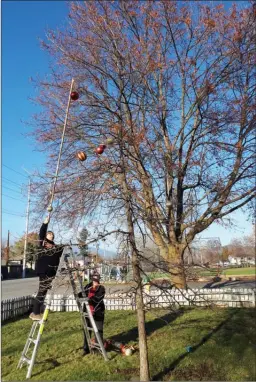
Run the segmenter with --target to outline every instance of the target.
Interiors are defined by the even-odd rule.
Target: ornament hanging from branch
[[[78,92],[74,91],[72,91],[70,95],[71,100],[75,101],[79,99],[79,95]]]
[[[100,155],[103,153],[106,147],[106,145],[105,144],[101,144],[96,148],[95,152]]]
[[[82,151],[78,151],[80,152],[77,152],[76,157],[81,161],[85,161],[87,159],[87,155]]]

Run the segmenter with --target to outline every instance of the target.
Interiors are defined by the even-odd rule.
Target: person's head
[[[93,287],[97,287],[100,283],[100,277],[99,273],[95,273],[92,275],[92,279]]]
[[[53,240],[54,242],[54,235],[52,231],[47,231],[45,240],[44,241],[43,247],[44,245],[44,247],[49,249],[53,247],[54,245]]]
[[[54,233],[51,231],[47,231],[46,235],[46,239],[50,241],[54,241]]]

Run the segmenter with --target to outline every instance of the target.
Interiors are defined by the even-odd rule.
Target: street
[[[7,280],[1,282],[1,292],[2,300],[30,295],[36,292],[38,287],[38,278],[19,279]],[[216,283],[212,284],[208,282],[189,282],[188,284],[190,288],[204,288],[202,287],[221,288],[225,287],[234,288],[256,288],[256,280],[250,281],[229,281]],[[120,284],[110,284],[112,285],[105,284],[106,294],[116,293],[129,290],[131,287],[130,285]],[[58,294],[71,294],[72,290],[67,281],[56,288],[55,293]]]

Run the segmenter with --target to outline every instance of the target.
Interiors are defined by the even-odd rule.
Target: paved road
[[[36,292],[38,287],[38,278],[29,278],[27,279],[22,279],[8,280],[2,281],[1,286],[2,296],[2,300],[11,298],[15,297],[19,297],[23,296],[30,295]],[[189,285],[190,288],[201,288],[205,287],[218,288],[226,287],[237,288],[256,288],[256,280],[252,281],[231,281],[216,283],[212,284],[204,282],[190,282]],[[131,286],[120,284],[108,286],[106,283],[106,292],[107,294],[119,292],[129,290]],[[61,285],[56,289],[55,293],[61,294],[63,293],[67,294],[71,293],[71,288],[66,285]]]

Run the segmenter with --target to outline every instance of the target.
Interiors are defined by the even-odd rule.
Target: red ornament
[[[75,101],[76,100],[80,99],[79,98],[79,96],[78,92],[74,91],[72,92],[71,93],[70,98]]]
[[[103,148],[99,146],[99,148],[98,146],[95,151],[97,154],[101,154],[105,151],[104,150]]]
[[[103,153],[106,147],[106,145],[102,144],[101,144],[96,148],[95,152],[100,155]]]
[[[86,160],[87,156],[84,152],[80,151],[76,153],[76,155],[79,160],[82,161]]]

